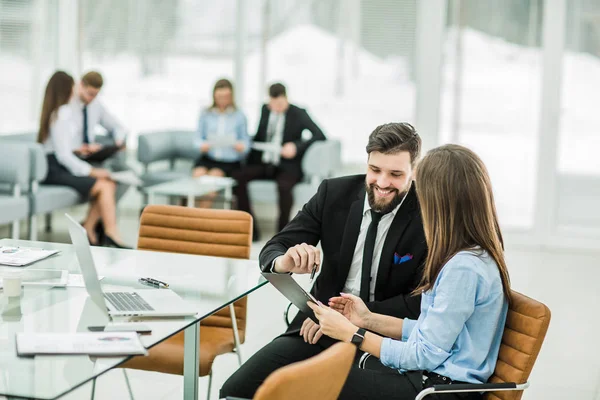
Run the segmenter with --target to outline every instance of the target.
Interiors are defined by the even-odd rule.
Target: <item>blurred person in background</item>
[[[251,151],[248,160],[248,165],[241,169],[236,171],[232,175],[237,182],[234,192],[237,198],[239,209],[252,214],[247,186],[250,181],[257,179],[268,179],[277,181],[279,201],[279,215],[277,231],[281,231],[289,221],[291,209],[294,201],[292,192],[293,186],[302,179],[302,171],[301,164],[304,153],[313,142],[320,140],[326,140],[324,133],[309,116],[306,110],[289,103],[285,86],[280,83],[275,83],[269,87],[269,103],[263,105],[258,129],[253,142],[271,145],[272,150],[263,150],[257,146]],[[253,240],[259,240],[260,234],[255,222]],[[306,129],[313,134],[309,140],[303,140],[303,133]]]
[[[95,128],[99,125],[104,128],[114,141],[117,146],[125,148],[125,141],[127,132],[119,120],[111,114],[97,97],[104,83],[102,75],[95,71],[90,71],[83,75],[76,87],[76,96],[73,97],[70,103],[73,109],[71,119],[77,135],[81,138],[82,142],[79,151],[82,155],[93,153],[101,149],[102,145],[96,140]]]
[[[195,145],[199,149],[200,155],[193,170],[193,177],[199,177],[205,175],[224,177],[231,176],[232,172],[241,168],[241,163],[250,149],[250,138],[247,131],[247,121],[243,112],[236,107],[232,82],[226,79],[220,79],[215,83],[213,91],[213,102],[211,106],[201,112],[195,139]],[[216,193],[209,195],[207,200],[199,202],[200,207],[210,207]]]
[[[89,150],[89,145],[83,142],[77,120],[74,116],[75,111],[71,102],[74,91],[74,80],[70,75],[62,71],[57,71],[52,76],[47,85],[44,96],[37,141],[43,145],[47,154],[48,166],[48,174],[42,184],[62,185],[70,187],[77,191],[83,199],[89,199],[91,203],[87,217],[83,224],[91,244],[95,245],[102,244],[122,248],[126,248],[122,243],[121,237],[116,224],[116,183],[112,181],[108,170],[94,167],[87,162],[77,157],[76,153],[82,153]],[[95,229],[96,225],[101,217],[104,222],[105,235],[101,244]]]

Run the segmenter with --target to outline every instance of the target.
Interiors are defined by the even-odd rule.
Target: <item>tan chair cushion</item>
[[[489,380],[490,383],[502,383],[506,382],[525,383],[529,377],[542,345],[550,322],[551,314],[546,305],[517,292],[513,291],[511,295],[511,303],[508,313],[498,359],[494,373]],[[489,392],[484,399],[488,400],[518,400],[522,397],[523,391]]]
[[[333,400],[337,399],[349,373],[357,348],[352,344],[339,342],[332,346],[318,355],[306,360],[292,364],[277,370],[271,374],[259,388],[253,400],[273,400],[277,399],[296,400],[318,399],[323,400]]]
[[[120,366],[121,367],[166,373],[171,374],[183,375],[184,341],[184,333],[181,332],[150,349],[148,356],[137,356]],[[218,355],[229,353],[233,351],[234,347],[234,340],[231,328],[206,327],[200,326],[200,367],[199,376],[205,376],[209,374],[214,360]]]
[[[252,217],[247,212],[231,210],[203,209],[163,205],[150,205],[145,207],[141,217],[138,244],[137,248],[141,250],[150,250],[203,255],[248,259],[250,255],[252,239]]]

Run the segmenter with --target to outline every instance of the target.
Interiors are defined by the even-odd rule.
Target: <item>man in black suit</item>
[[[238,209],[252,213],[247,187],[248,182],[257,179],[271,179],[277,182],[279,201],[279,215],[278,232],[288,224],[291,209],[293,205],[292,187],[302,179],[301,161],[306,150],[314,141],[326,139],[322,131],[312,120],[305,110],[289,103],[287,98],[285,86],[280,83],[270,85],[269,92],[270,100],[268,105],[263,105],[258,129],[253,141],[272,145],[276,152],[268,151],[252,150],[248,158],[248,165],[232,174],[233,178],[238,182],[234,190],[238,203]],[[309,130],[313,137],[309,140],[302,140],[302,134],[304,130]],[[254,223],[254,240],[259,240],[259,231]]]
[[[413,169],[420,153],[421,140],[411,125],[403,123],[391,123],[377,127],[370,136],[367,147],[368,163],[366,174],[323,180],[316,194],[284,229],[270,240],[260,252],[261,270],[276,273],[308,273],[321,266],[321,253],[316,247],[320,240],[323,251],[323,267],[310,293],[326,305],[330,298],[345,292],[355,294],[363,299],[371,311],[401,318],[408,317],[416,320],[420,312],[420,297],[411,294],[420,281],[427,250],[413,176]],[[232,396],[252,398],[257,388],[269,374],[278,368],[314,356],[332,344],[334,340],[322,334],[318,325],[300,311],[283,335],[276,338],[251,357],[221,388],[221,397]]]

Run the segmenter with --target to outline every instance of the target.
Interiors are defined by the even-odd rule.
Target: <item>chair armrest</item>
[[[527,389],[530,385],[528,381],[522,384],[510,383],[495,383],[473,384],[458,384],[436,385],[425,389],[420,392],[414,400],[421,400],[430,394],[441,393],[451,393],[474,392],[506,391],[519,391]]]
[[[27,188],[29,183],[31,166],[29,144],[16,142],[7,142],[2,143],[0,147],[0,183],[7,183],[11,185],[19,185],[21,189]]]
[[[138,161],[145,165],[156,161],[169,160],[173,159],[175,156],[175,139],[177,132],[171,131],[160,131],[162,132],[141,133],[138,137],[138,148],[137,155]]]
[[[291,307],[294,304],[290,302],[286,308],[284,312],[284,320],[286,324],[287,328],[288,326],[289,328],[291,321],[289,321],[289,314]]]

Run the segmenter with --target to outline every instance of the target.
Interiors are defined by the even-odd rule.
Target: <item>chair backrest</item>
[[[245,259],[249,259],[251,250],[252,238],[252,216],[244,211],[195,208],[165,205],[150,205],[144,208],[141,218],[137,249],[144,250],[193,254]],[[232,327],[231,316],[229,308],[225,307],[212,316],[201,321],[203,326]],[[234,303],[237,324],[241,342],[244,343],[246,320],[247,298],[245,297]]]
[[[525,383],[529,377],[542,345],[551,319],[551,313],[546,305],[517,292],[513,291],[511,295],[511,303],[508,313],[498,359],[494,373],[489,379],[489,383],[501,383],[506,382]],[[522,397],[523,391],[503,391],[501,392],[489,392],[484,398],[488,400],[518,400]]]
[[[273,400],[277,399],[296,400],[318,399],[323,400],[333,400],[337,399],[348,376],[356,351],[356,347],[349,343],[339,342],[317,355],[306,360],[280,368],[267,377],[256,393],[254,400]]]
[[[182,130],[165,130],[167,131],[144,132],[140,133],[138,137],[138,142],[137,159],[145,166],[154,162],[168,160],[172,162],[176,159],[181,158],[191,160],[195,160],[199,155],[199,149],[196,149],[193,143],[195,132]]]
[[[324,179],[334,176],[341,164],[341,142],[337,140],[333,140],[317,141],[311,144],[304,155],[302,161],[302,169],[306,179],[310,181],[315,180],[318,184]]]

